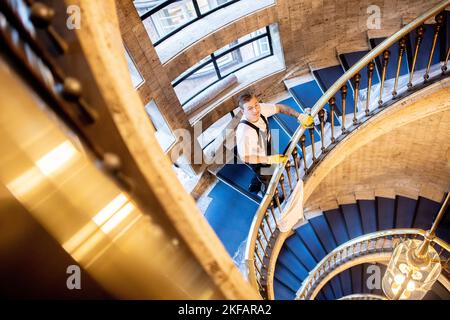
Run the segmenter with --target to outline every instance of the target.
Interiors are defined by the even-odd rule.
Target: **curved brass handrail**
[[[353,239],[341,245],[336,248],[323,258],[309,274],[303,282],[297,293],[297,299],[305,300],[314,299],[322,287],[332,278],[333,272],[347,261],[351,261],[354,258],[375,253],[385,253],[387,249],[395,249],[394,240],[401,240],[412,237],[416,238],[419,236],[425,237],[426,231],[419,229],[391,229],[367,234]],[[434,238],[433,242],[441,248],[441,252],[445,251],[450,252],[450,246],[446,242],[439,238]],[[392,239],[391,243],[387,243],[389,246],[385,248],[386,240],[390,236]],[[380,247],[377,246],[379,240],[383,240]],[[373,247],[369,246],[373,243]]]
[[[267,251],[270,251],[270,243],[273,242],[272,236],[277,236],[271,233],[267,238],[263,231],[267,228],[271,229],[271,225],[276,227],[276,220],[272,210],[272,222],[267,218],[269,207],[274,208],[273,203],[277,199],[278,187],[287,163],[277,165],[266,192],[254,217],[247,239],[245,256],[248,272],[248,280],[253,286],[261,291],[265,291],[265,286],[261,285],[261,280],[265,281],[262,270],[266,267],[263,262],[265,259],[269,258]],[[445,0],[436,6],[428,10],[403,28],[386,39],[375,48],[368,53],[339,78],[322,96],[315,104],[312,109],[311,114],[314,118],[317,114],[321,118],[322,140],[324,139],[323,134],[323,119],[321,111],[328,102],[334,105],[334,95],[345,86],[348,81],[357,76],[359,71],[371,63],[377,57],[381,55],[391,46],[400,40],[421,25],[430,18],[443,11],[446,7],[450,5],[450,0]],[[304,144],[304,140],[305,128],[299,127],[294,134],[284,154],[293,158],[298,176],[298,159],[296,146],[301,140],[303,154],[305,153]],[[264,244],[259,238],[260,230],[266,239],[262,257],[256,245],[257,241],[264,246]],[[259,259],[261,267],[258,269],[255,261]],[[313,163],[316,158],[313,151]],[[415,50],[418,51],[419,41]],[[398,78],[398,68],[397,70],[396,81]],[[332,143],[334,143],[334,137],[332,137]],[[260,278],[256,277],[259,272]],[[287,171],[289,176],[289,166]],[[366,116],[368,111],[366,108]],[[306,166],[306,160],[304,162]]]

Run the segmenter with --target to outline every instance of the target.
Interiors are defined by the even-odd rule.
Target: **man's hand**
[[[303,128],[309,128],[314,126],[314,119],[311,115],[305,114],[300,114],[297,119],[299,123],[300,123]]]
[[[287,161],[287,156],[286,156],[282,154],[275,154],[277,155],[272,155],[267,157],[267,164],[276,164],[285,163],[283,162]]]

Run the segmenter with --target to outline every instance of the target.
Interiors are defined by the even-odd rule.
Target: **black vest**
[[[266,126],[266,134],[265,136],[260,133],[260,128],[254,124],[246,120],[241,120],[240,123],[245,124],[249,126],[254,129],[257,133],[259,141],[261,142],[261,147],[263,147],[265,143],[266,156],[270,156],[271,154],[271,136],[269,128],[267,118],[262,115],[260,115],[264,122]]]

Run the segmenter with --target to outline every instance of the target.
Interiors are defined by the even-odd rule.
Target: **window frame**
[[[240,1],[241,0],[233,0],[218,6],[215,8],[208,11],[202,14],[197,0],[189,0],[193,3],[195,14],[194,19],[190,20],[186,23],[180,26],[153,43],[155,47],[172,36],[191,24],[209,15],[216,11],[226,7],[230,5]],[[148,11],[141,16],[140,17],[142,22],[147,19],[151,19],[151,16],[159,11],[164,10],[168,6],[179,1],[180,0],[167,0],[167,1],[158,5],[152,9]]]
[[[190,77],[191,75],[200,70],[210,63],[212,63],[218,79],[208,85],[193,95],[183,102],[180,101],[182,106],[186,105],[190,101],[198,95],[213,85],[224,79],[229,76],[252,64],[274,55],[273,44],[269,25],[265,27],[265,33],[260,34],[253,38],[247,40],[241,43],[236,44],[216,55],[214,53],[210,54],[209,59],[200,64],[188,72],[184,72],[181,77],[179,77],[172,82],[172,85],[174,88],[183,81]],[[264,55],[246,64],[244,64],[237,69],[223,75],[221,73],[217,60],[230,53],[237,50],[242,47],[257,41],[264,38],[267,38],[269,47],[269,54]]]

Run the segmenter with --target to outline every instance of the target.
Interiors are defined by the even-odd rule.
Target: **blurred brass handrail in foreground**
[[[420,236],[425,237],[426,231],[419,229],[392,229],[372,233],[360,236],[349,241],[337,247],[322,259],[304,280],[300,289],[298,290],[296,299],[307,300],[313,300],[317,295],[321,289],[328,281],[332,279],[334,275],[346,269],[344,265],[349,263],[356,258],[362,258],[366,256],[374,254],[381,255],[387,252],[390,254],[385,258],[389,259],[391,251],[395,248],[395,240],[400,241]],[[440,254],[445,251],[450,253],[450,246],[446,242],[439,238],[434,238],[433,241],[437,246],[441,248]],[[380,246],[377,246],[380,240],[382,241]]]
[[[245,257],[248,273],[248,279],[251,284],[262,292],[266,291],[266,286],[261,284],[261,280],[267,283],[272,279],[264,279],[265,275],[263,269],[267,270],[267,265],[263,261],[270,261],[271,257],[271,252],[267,253],[268,249],[273,241],[271,236],[266,243],[266,248],[261,248],[265,253],[262,259],[256,244],[257,240],[261,247],[259,236],[260,230],[264,233],[264,220],[270,229],[270,224],[267,218],[267,211],[271,205],[273,210],[273,203],[277,201],[278,185],[285,169],[287,163],[282,163],[277,165],[266,192],[254,217],[247,239]],[[359,72],[376,58],[384,53],[384,51],[420,26],[430,18],[443,11],[446,7],[450,5],[450,0],[446,0],[422,14],[400,30],[386,39],[374,49],[369,52],[338,79],[322,96],[312,108],[311,114],[314,118],[334,96],[342,88],[354,77],[358,78]],[[306,158],[304,152],[304,138],[305,128],[299,127],[294,134],[284,154],[289,157],[293,155],[295,166],[297,173],[297,180],[300,179],[298,175],[298,161],[296,151],[296,147],[300,140],[302,147],[304,160]],[[260,268],[256,267],[255,259],[259,260],[261,264]],[[315,154],[313,154],[313,164],[315,159]],[[356,117],[353,124],[357,124]],[[257,278],[257,271],[261,278]],[[342,133],[346,132],[344,126]],[[276,237],[275,233],[270,235]],[[345,119],[345,113],[342,118]],[[332,140],[334,144],[334,136]],[[268,296],[266,292],[264,296]]]

